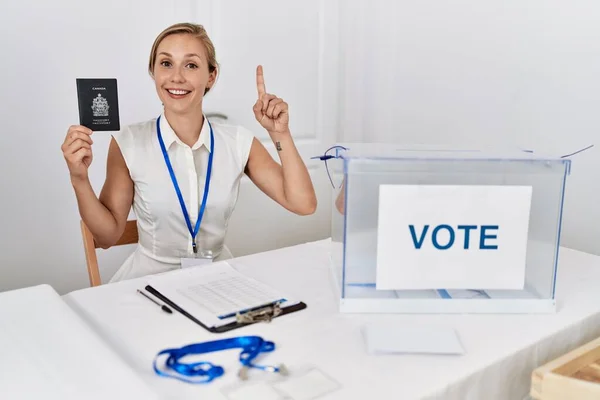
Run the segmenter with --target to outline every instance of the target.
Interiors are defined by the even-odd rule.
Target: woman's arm
[[[281,164],[277,163],[271,156],[259,140],[254,138],[246,168],[246,173],[249,177],[264,193],[290,211],[300,215],[308,215],[315,212],[317,204],[314,188],[308,171],[298,152],[291,135],[288,124],[289,120],[288,105],[281,99],[266,93],[262,69],[260,65],[257,69],[257,81],[258,99],[253,109],[256,119],[268,132],[277,150]]]
[[[345,186],[345,181],[346,180],[342,181],[341,187],[338,196],[336,197],[335,204],[336,208],[340,214],[344,214],[345,210],[345,189],[344,184]]]
[[[133,197],[133,183],[130,178],[125,162],[119,148],[113,138],[110,144],[107,161],[107,177],[99,198],[95,194],[87,175],[87,168],[91,163],[91,141],[86,142],[90,144],[86,149],[85,155],[88,157],[86,162],[81,162],[82,152],[77,155],[77,149],[65,149],[65,156],[70,169],[77,170],[77,174],[71,174],[71,180],[77,200],[80,216],[92,233],[96,242],[103,248],[107,248],[115,244],[123,233],[131,206]],[[71,168],[74,164],[78,168]]]
[[[260,141],[255,138],[253,141],[250,154],[246,168],[246,172],[249,177],[265,194],[290,211],[300,215],[309,215],[315,212],[317,204],[315,192],[308,172],[295,146],[290,134],[289,137],[276,142],[281,162],[281,165],[274,160]]]

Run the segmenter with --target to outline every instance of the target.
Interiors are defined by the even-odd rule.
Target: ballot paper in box
[[[325,157],[334,190],[332,211],[332,272],[339,294],[341,312],[436,313],[551,313],[555,311],[555,292],[566,179],[570,172],[570,159],[566,157],[547,157],[520,150],[510,152],[415,148],[405,148],[389,144],[344,144],[330,149]]]

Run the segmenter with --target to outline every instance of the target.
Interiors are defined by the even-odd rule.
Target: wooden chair
[[[83,221],[80,221],[87,266],[90,284],[92,287],[102,285],[98,264],[96,249],[101,247],[94,240],[92,233]],[[138,242],[138,234],[136,220],[129,220],[126,224],[125,229],[122,235],[115,245],[116,246],[121,245],[134,244]]]

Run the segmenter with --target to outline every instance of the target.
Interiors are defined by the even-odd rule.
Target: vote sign
[[[381,185],[379,191],[376,287],[382,290],[429,289],[523,289],[524,285],[527,247],[532,190],[530,186]]]

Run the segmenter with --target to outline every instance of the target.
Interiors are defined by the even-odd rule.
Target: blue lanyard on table
[[[275,348],[274,342],[266,341],[258,336],[242,336],[231,338],[188,345],[177,349],[168,349],[160,351],[156,356],[153,362],[154,371],[161,376],[168,377],[191,383],[208,383],[224,374],[224,369],[220,366],[213,365],[212,363],[203,361],[186,363],[180,362],[182,358],[193,355],[237,348],[241,348],[242,350],[239,356],[239,360],[242,365],[241,376],[244,380],[246,370],[250,368],[255,368],[270,372],[286,374],[287,370],[282,365],[278,367],[257,365],[252,362],[261,352],[272,352]],[[168,355],[164,363],[163,369],[170,369],[176,373],[168,373],[160,369],[157,365],[157,359],[163,355]]]
[[[210,129],[210,150],[206,174],[203,198],[200,207],[197,220],[194,228],[192,228],[191,222],[175,175],[161,134],[160,125],[160,116],[159,116],[156,123],[157,127],[157,134],[164,158],[170,174],[176,193],[178,197],[183,214],[189,231],[192,238],[192,242],[193,252],[197,254],[196,237],[199,231],[200,225],[203,215],[209,190],[214,151],[214,136],[212,127],[207,118],[206,120]]]

